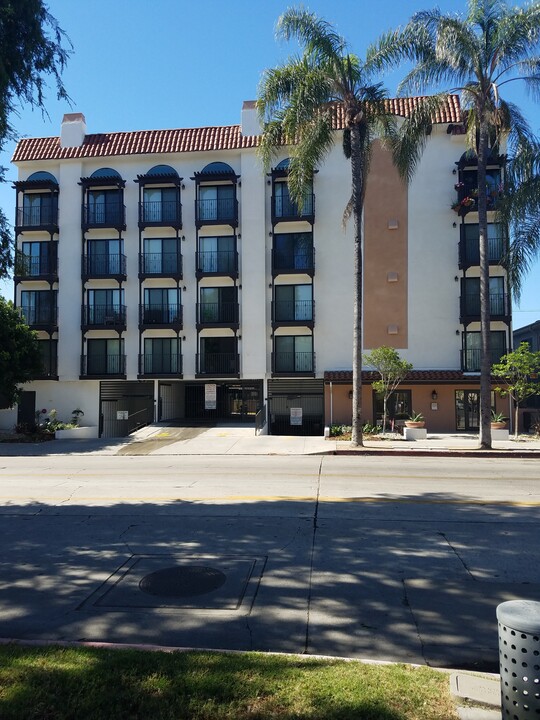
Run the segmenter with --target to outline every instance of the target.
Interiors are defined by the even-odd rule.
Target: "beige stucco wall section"
[[[364,218],[364,348],[371,349],[383,345],[404,349],[408,347],[408,306],[407,302],[408,288],[407,268],[408,264],[408,235],[407,186],[399,177],[389,153],[376,141],[373,147],[373,153],[366,191]],[[397,225],[393,230],[388,227]]]

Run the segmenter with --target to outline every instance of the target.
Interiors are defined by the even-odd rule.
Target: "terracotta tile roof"
[[[16,147],[12,161],[17,162],[44,160],[57,160],[162,153],[178,153],[202,151],[237,150],[257,147],[260,138],[256,135],[246,136],[242,135],[240,125],[181,129],[136,131],[93,134],[87,134],[82,145],[78,147],[60,147],[60,137],[36,138],[28,138],[20,140]],[[458,95],[450,95],[445,107],[434,119],[434,123],[459,123],[461,114]],[[421,102],[422,98],[396,98],[388,101],[389,108],[398,116],[408,116],[413,108]],[[341,129],[344,125],[342,106],[336,105],[334,124],[335,129]]]
[[[478,384],[480,379],[479,374],[466,374],[461,371],[455,370],[414,370],[407,374],[403,384],[440,383],[471,383]],[[335,382],[352,383],[352,370],[341,370],[339,371],[325,371],[323,379],[327,382]],[[362,380],[363,384],[369,384],[379,379],[378,373],[371,371],[362,371]]]
[[[234,150],[255,147],[258,143],[258,136],[242,136],[239,125],[228,126],[165,130],[157,130],[92,134],[87,134],[82,146],[60,148],[60,137],[38,138],[30,138],[19,141],[12,159],[12,162],[52,159],[57,160],[155,153],[175,153],[218,150]]]

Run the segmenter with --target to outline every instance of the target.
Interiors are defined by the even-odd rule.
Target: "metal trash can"
[[[532,720],[532,718],[540,718],[540,602],[524,600],[502,602],[497,608],[501,688],[502,719],[507,720]]]

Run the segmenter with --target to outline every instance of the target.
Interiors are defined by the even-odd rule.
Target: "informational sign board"
[[[209,383],[205,385],[205,410],[215,410],[217,406],[217,384]]]
[[[118,410],[116,413],[116,419],[119,420],[128,420],[129,418],[129,411],[127,410]]]
[[[302,417],[302,408],[296,408],[290,407],[290,425],[302,425],[303,418]]]

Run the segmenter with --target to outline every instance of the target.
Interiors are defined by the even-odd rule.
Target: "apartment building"
[[[322,434],[326,424],[351,422],[353,254],[352,225],[343,227],[343,212],[350,195],[350,167],[341,150],[342,116],[336,107],[334,148],[317,172],[301,206],[290,199],[287,183],[288,157],[286,146],[267,171],[256,154],[260,132],[254,102],[245,102],[238,126],[88,134],[83,114],[65,114],[59,137],[22,139],[12,159],[17,167],[15,301],[29,324],[37,331],[43,356],[43,376],[25,387],[19,408],[0,411],[0,425],[5,428],[43,408],[67,419],[75,407],[84,410],[83,422],[104,436],[121,436],[152,420],[255,422],[258,411],[267,409],[265,431],[276,434]],[[407,187],[401,182],[386,151],[376,143],[368,184],[364,221],[365,246],[364,347],[394,346],[415,368],[392,400],[392,413],[398,421],[414,410],[423,412],[429,431],[475,430],[478,426],[479,362],[479,266],[475,159],[467,155],[458,99],[452,96],[435,124],[414,181]],[[505,248],[493,217],[504,158],[493,156],[488,175],[492,200],[490,236],[492,340],[495,359],[509,348],[511,317],[505,273],[499,262]],[[367,368],[363,382],[364,420],[377,423],[382,409],[370,386],[375,377]],[[415,99],[391,101],[396,115],[408,115]]]

